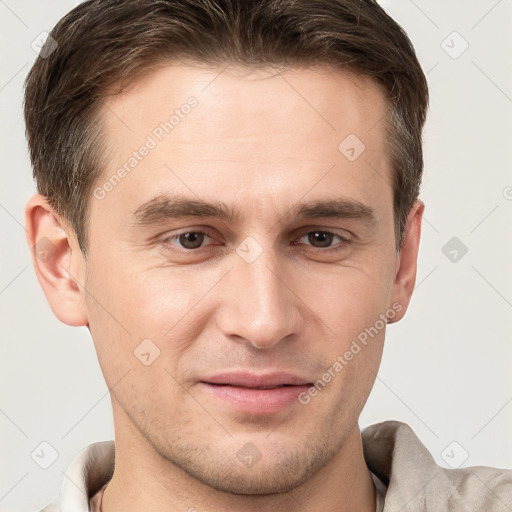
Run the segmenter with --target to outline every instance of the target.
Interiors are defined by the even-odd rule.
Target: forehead
[[[109,164],[100,181],[100,185],[121,169],[122,178],[109,188],[109,201],[128,201],[135,206],[168,188],[204,198],[222,199],[226,204],[235,196],[265,208],[282,196],[298,199],[310,190],[327,193],[340,186],[357,200],[364,200],[365,190],[389,188],[384,145],[384,118],[387,106],[382,89],[370,79],[326,66],[304,68],[256,69],[228,66],[214,68],[192,63],[166,63],[137,80],[122,93],[112,97],[104,104],[101,116],[109,154]],[[390,197],[390,189],[384,196]]]
[[[244,131],[237,133],[238,137],[254,132],[263,122],[272,127],[290,127],[289,119],[297,135],[314,132],[334,135],[336,140],[349,128],[363,137],[368,126],[373,127],[384,115],[386,108],[383,88],[371,78],[325,65],[282,68],[251,68],[229,65],[215,67],[193,62],[180,63],[168,62],[152,69],[133,82],[119,94],[111,96],[105,103],[102,110],[102,117],[108,134],[115,137],[116,133],[124,137],[135,128],[149,133],[154,126],[154,121],[165,121],[192,96],[197,100],[201,108],[188,124],[195,129],[194,120],[201,121],[201,133],[211,135],[208,131],[214,128],[218,135],[232,135],[235,119],[245,114],[253,117],[244,119]],[[309,120],[308,125],[295,125],[298,120]],[[182,136],[189,133],[181,127]],[[173,133],[173,137],[179,139],[179,133]],[[228,119],[232,124],[221,124]]]

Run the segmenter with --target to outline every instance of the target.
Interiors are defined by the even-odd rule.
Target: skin
[[[101,113],[109,149],[108,167],[96,186],[101,186],[172,112],[193,95],[199,104],[102,199],[91,197],[87,262],[81,254],[73,231],[38,194],[27,203],[26,218],[29,247],[45,236],[54,244],[54,255],[46,260],[34,257],[36,273],[54,314],[66,324],[89,327],[105,379],[111,391],[116,440],[116,469],[103,497],[103,512],[130,510],[177,511],[374,511],[374,487],[363,456],[358,418],[375,380],[383,349],[385,327],[306,405],[297,402],[270,416],[242,413],[206,392],[198,383],[202,377],[231,370],[247,370],[257,374],[284,369],[314,382],[348,350],[353,340],[395,304],[401,308],[390,322],[401,320],[407,309],[415,282],[423,203],[418,199],[409,214],[402,251],[396,252],[393,227],[392,193],[382,119],[386,109],[383,91],[369,79],[326,67],[253,70],[228,67],[222,71],[198,65],[165,63],[107,102]],[[164,193],[180,193],[194,199],[220,201],[241,211],[239,220],[227,221],[209,217],[166,218],[140,225],[134,221],[134,212],[145,202]],[[341,196],[372,207],[377,221],[372,226],[359,219],[296,219],[292,210],[299,202]],[[337,148],[351,132],[365,143],[365,152],[351,162]],[[134,357],[134,350],[149,337],[161,353],[148,367]],[[259,257],[249,264],[235,250],[250,235],[263,249]],[[187,249],[176,233],[210,230],[200,249]],[[241,463],[236,453],[251,442],[262,456],[251,468]],[[324,245],[304,235],[316,230],[328,230],[352,240],[346,245],[335,236]],[[341,250],[324,252],[329,245]]]

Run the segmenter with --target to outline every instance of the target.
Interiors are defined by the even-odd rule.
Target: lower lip
[[[244,412],[254,414],[270,414],[278,412],[298,401],[298,396],[309,389],[310,385],[296,385],[277,388],[265,389],[260,389],[240,387],[227,385],[219,385],[201,382],[200,385],[215,396],[229,403],[238,410]]]

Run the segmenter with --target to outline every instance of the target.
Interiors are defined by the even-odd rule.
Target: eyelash
[[[322,252],[334,252],[343,250],[346,246],[350,244],[351,240],[341,235],[331,231],[325,230],[317,229],[303,232],[298,239],[300,239],[311,233],[321,233],[338,237],[341,241],[341,247],[334,246],[323,248],[312,248]],[[171,240],[175,240],[185,234],[195,233],[196,234],[203,234],[211,238],[214,238],[209,231],[200,229],[201,230],[195,230],[185,231],[164,239],[164,247],[173,246],[175,245],[168,242]],[[205,247],[200,247],[195,249],[180,249],[180,252],[185,253],[189,253],[196,252]]]

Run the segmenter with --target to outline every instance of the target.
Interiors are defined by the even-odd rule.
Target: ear
[[[27,203],[25,212],[26,232],[27,241],[31,250],[33,263],[37,277],[52,310],[59,320],[66,324],[73,326],[81,326],[88,325],[88,318],[84,298],[83,286],[85,274],[85,261],[79,247],[73,229],[58,216],[43,195],[35,194]]]
[[[421,200],[417,200],[409,213],[404,233],[403,243],[398,258],[392,290],[391,304],[399,303],[402,307],[393,318],[388,320],[388,323],[393,323],[398,321],[404,316],[407,309],[415,286],[417,266],[417,261],[421,231],[421,226],[424,209],[424,204]]]

